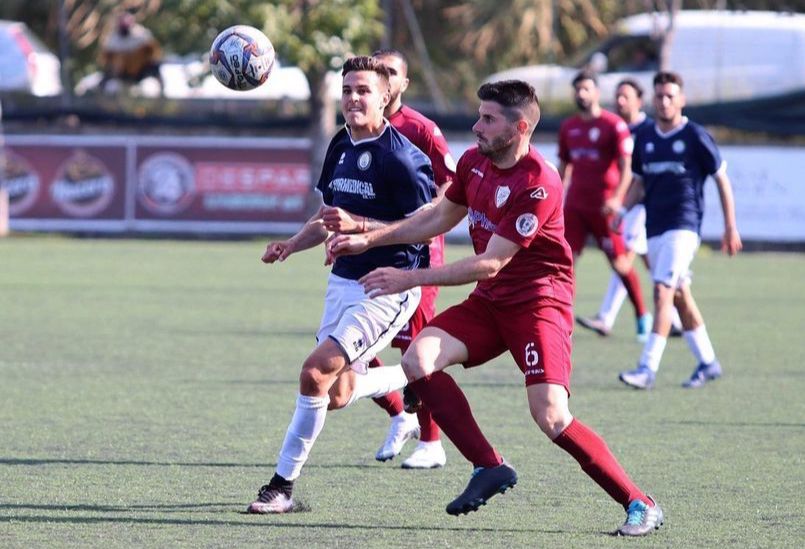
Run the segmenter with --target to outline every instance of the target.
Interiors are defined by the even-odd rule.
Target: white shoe
[[[419,437],[420,429],[416,414],[411,414],[402,412],[391,419],[391,425],[386,439],[383,444],[377,452],[375,458],[379,461],[386,461],[392,459],[400,453],[406,441],[410,439]]]
[[[420,441],[417,445],[414,451],[400,466],[404,469],[426,469],[439,468],[444,466],[446,462],[446,455],[440,440],[426,442]]]

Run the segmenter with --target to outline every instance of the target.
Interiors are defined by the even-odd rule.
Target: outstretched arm
[[[456,225],[467,214],[467,208],[444,198],[435,206],[422,209],[412,216],[402,221],[391,224],[383,224],[379,222],[372,224],[373,229],[366,233],[350,234],[340,234],[331,239],[328,246],[328,252],[333,257],[359,254],[371,248],[395,244],[424,242],[435,236],[445,233]]]
[[[493,278],[503,269],[520,249],[519,245],[495,233],[489,240],[486,250],[481,254],[472,256],[438,267],[405,271],[393,268],[383,268],[377,269],[361,278],[360,282],[371,296],[394,294],[418,286],[428,285],[437,286],[446,286],[459,285]]]
[[[305,224],[294,236],[284,241],[279,241],[269,242],[261,259],[264,263],[271,264],[278,260],[281,262],[294,253],[308,249],[318,245],[324,242],[328,236],[328,232],[322,220],[322,213],[324,206],[315,215],[308,220]]]
[[[736,255],[742,248],[742,243],[737,228],[733,195],[731,185],[724,169],[720,169],[714,176],[718,188],[723,214],[725,228],[721,246],[722,250],[731,256]]]

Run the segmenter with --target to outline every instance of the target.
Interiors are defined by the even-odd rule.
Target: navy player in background
[[[374,397],[402,388],[407,381],[400,365],[367,369],[367,365],[379,351],[388,345],[417,309],[422,294],[418,287],[385,296],[370,298],[357,280],[378,267],[392,267],[407,270],[428,266],[428,247],[422,244],[399,244],[376,248],[355,256],[337,258],[329,276],[324,310],[317,338],[318,345],[303,362],[296,408],[280,451],[275,474],[269,483],[260,488],[257,499],[247,507],[250,513],[280,513],[293,511],[292,488],[324,424],[327,410],[343,407],[362,397]],[[331,141],[317,186],[325,205],[289,240],[269,243],[262,258],[266,264],[285,260],[292,254],[324,243],[328,236],[323,217],[328,210],[341,208],[361,220],[360,231],[368,230],[367,223],[397,222],[429,205],[436,193],[431,165],[427,157],[384,119],[383,112],[390,99],[388,69],[371,57],[355,57],[346,61],[342,69],[343,81],[341,106],[346,125]]]
[[[682,384],[685,388],[697,388],[722,375],[721,367],[716,357],[700,312],[690,290],[691,275],[689,269],[700,243],[700,232],[704,206],[703,185],[708,176],[714,177],[719,192],[725,227],[721,249],[731,256],[740,251],[742,246],[736,223],[732,190],[726,171],[726,166],[714,141],[705,129],[681,115],[685,102],[682,78],[673,72],[660,72],[653,78],[656,125],[639,130],[636,135],[632,169],[635,179],[624,206],[631,206],[643,199],[646,209],[646,228],[648,240],[648,252],[654,286],[655,315],[653,329],[646,343],[636,369],[622,372],[619,377],[622,382],[634,388],[647,389],[653,387],[671,325],[672,310],[675,305],[682,320],[685,339],[698,363],[691,377]]]
[[[617,113],[627,124],[632,137],[643,128],[655,123],[643,110],[643,90],[639,83],[628,77],[617,84],[615,98]],[[608,336],[627,295],[627,291],[618,275],[613,273],[598,313],[595,317],[576,317],[576,321],[582,326],[595,332],[602,336]],[[640,255],[649,273],[650,269],[647,254],[648,250],[645,226],[645,207],[639,202],[626,211],[622,211],[623,219],[621,227],[626,247],[626,263],[631,267],[636,255]],[[671,336],[681,336],[681,321],[674,307]],[[648,331],[644,334],[638,334],[638,341],[645,343],[649,335]]]

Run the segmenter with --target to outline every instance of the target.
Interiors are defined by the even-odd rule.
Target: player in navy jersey
[[[381,349],[387,346],[416,310],[420,299],[420,288],[412,288],[379,298],[369,296],[357,280],[378,267],[393,267],[409,271],[428,266],[428,246],[421,244],[393,244],[335,261],[328,282],[324,311],[317,337],[318,345],[303,362],[296,408],[280,451],[275,474],[269,483],[260,488],[257,499],[247,507],[250,513],[281,513],[293,510],[292,488],[324,424],[327,410],[345,406],[362,397],[378,396],[403,387],[407,382],[401,366],[368,369],[367,365]],[[403,219],[430,205],[435,192],[430,163],[426,156],[384,120],[383,111],[389,100],[388,70],[371,57],[355,57],[346,61],[342,70],[343,80],[341,107],[347,125],[331,141],[317,186],[325,205],[292,237],[284,241],[269,243],[262,258],[266,264],[285,260],[292,254],[323,243],[329,235],[322,218],[328,209],[341,208],[355,216],[393,222]]]
[[[639,279],[633,265],[627,260],[627,250],[622,234],[611,226],[611,221],[620,208],[631,181],[630,166],[633,142],[626,123],[616,115],[600,107],[600,93],[595,74],[581,70],[573,80],[574,96],[579,112],[562,123],[559,133],[559,172],[567,187],[564,207],[566,238],[573,251],[575,264],[583,250],[588,236],[592,235],[626,288],[634,309],[638,339],[647,336],[651,322],[651,316],[645,305]]]
[[[405,136],[430,158],[438,191],[438,201],[455,175],[455,165],[444,137],[436,124],[418,112],[402,103],[402,95],[408,87],[407,63],[403,54],[397,50],[378,50],[371,55],[385,65],[389,72],[390,100],[384,113],[392,126]],[[387,461],[398,455],[407,440],[418,436],[420,440],[412,454],[402,463],[402,467],[408,469],[425,469],[443,466],[446,462],[446,456],[441,442],[439,429],[426,407],[420,406],[414,409],[416,416],[404,409],[417,400],[415,395],[406,393],[406,406],[398,392],[394,392],[372,399],[386,411],[391,418],[391,424],[386,438],[374,457],[379,461]],[[438,287],[428,286],[422,288],[422,296],[419,307],[405,327],[399,332],[390,345],[405,351],[413,339],[435,314]],[[329,208],[323,215],[325,226],[332,232],[356,232],[374,226],[376,220],[354,216],[339,208]],[[443,265],[444,237],[440,235],[431,241],[429,248],[431,266]],[[370,363],[370,368],[382,365],[377,358]]]
[[[458,162],[455,179],[437,205],[397,224],[381,227],[368,233],[336,236],[328,246],[335,257],[395,243],[417,242],[445,232],[467,216],[475,255],[442,266],[412,271],[382,267],[361,278],[361,283],[374,296],[390,295],[420,285],[457,285],[478,282],[472,294],[463,302],[440,313],[421,331],[403,357],[403,366],[416,391],[448,437],[475,469],[467,487],[445,510],[455,516],[476,510],[490,498],[517,484],[517,474],[483,435],[460,388],[443,369],[457,363],[469,368],[483,364],[508,350],[523,373],[531,416],[546,436],[578,461],[584,471],[627,511],[627,522],[617,531],[624,535],[645,535],[661,525],[664,517],[659,506],[633,483],[599,435],[571,415],[568,404],[571,366],[572,303],[574,296],[572,253],[564,235],[562,204],[563,187],[558,173],[529,143],[539,118],[539,104],[533,88],[525,82],[514,80],[482,84],[478,91],[480,118],[473,127],[478,146],[467,150]]]
[[[685,338],[698,363],[691,377],[682,384],[686,388],[696,388],[721,376],[722,371],[690,288],[691,276],[689,269],[700,243],[700,231],[704,208],[704,184],[709,175],[715,179],[720,196],[725,226],[721,249],[731,256],[740,251],[742,245],[736,224],[733,196],[725,164],[714,141],[704,128],[688,120],[682,113],[685,101],[681,76],[670,72],[659,72],[654,79],[654,102],[657,125],[641,129],[637,134],[633,162],[634,183],[624,205],[629,206],[643,199],[646,209],[646,225],[649,261],[653,278],[655,315],[653,329],[646,343],[636,369],[622,372],[619,377],[623,383],[641,390],[653,387],[670,328],[673,306],[679,310]]]
[[[625,79],[617,84],[615,99],[617,113],[627,124],[633,137],[640,129],[655,123],[643,110],[643,88],[633,79]],[[619,311],[627,295],[627,291],[622,282],[620,276],[613,272],[598,314],[594,317],[576,317],[576,321],[582,326],[594,331],[602,336],[608,336],[613,326]],[[648,270],[647,245],[645,226],[645,207],[641,204],[636,204],[627,211],[622,212],[623,222],[620,228],[626,245],[625,264],[632,266],[635,256],[639,254]],[[672,335],[681,335],[681,324],[675,308]],[[638,340],[644,343],[648,337],[649,330],[647,325],[645,332],[638,333]]]

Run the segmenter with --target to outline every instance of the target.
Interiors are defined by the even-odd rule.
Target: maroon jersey
[[[477,255],[484,252],[493,233],[522,246],[505,267],[492,279],[480,281],[473,293],[498,305],[512,305],[547,297],[551,297],[569,305],[573,303],[574,286],[571,251],[565,239],[562,205],[563,187],[557,171],[532,147],[527,155],[511,168],[499,169],[474,147],[463,154],[458,164],[455,182],[447,189],[446,198],[453,202],[467,207],[471,238]]]
[[[619,182],[620,174],[618,159],[632,154],[633,142],[628,126],[620,117],[603,109],[599,117],[589,120],[583,120],[579,114],[564,121],[560,127],[558,156],[564,163],[572,165],[571,179],[566,201],[568,207],[579,209],[600,211],[605,200],[611,197]]]
[[[403,105],[401,109],[389,117],[389,123],[407,138],[430,159],[433,168],[435,184],[440,187],[453,181],[456,167],[445,139],[438,126],[434,122],[415,110]],[[439,291],[438,287],[423,287],[422,299],[420,304],[429,320],[435,315],[435,302]],[[429,248],[430,254],[430,265],[436,267],[444,264],[444,236],[440,235],[433,240]]]

